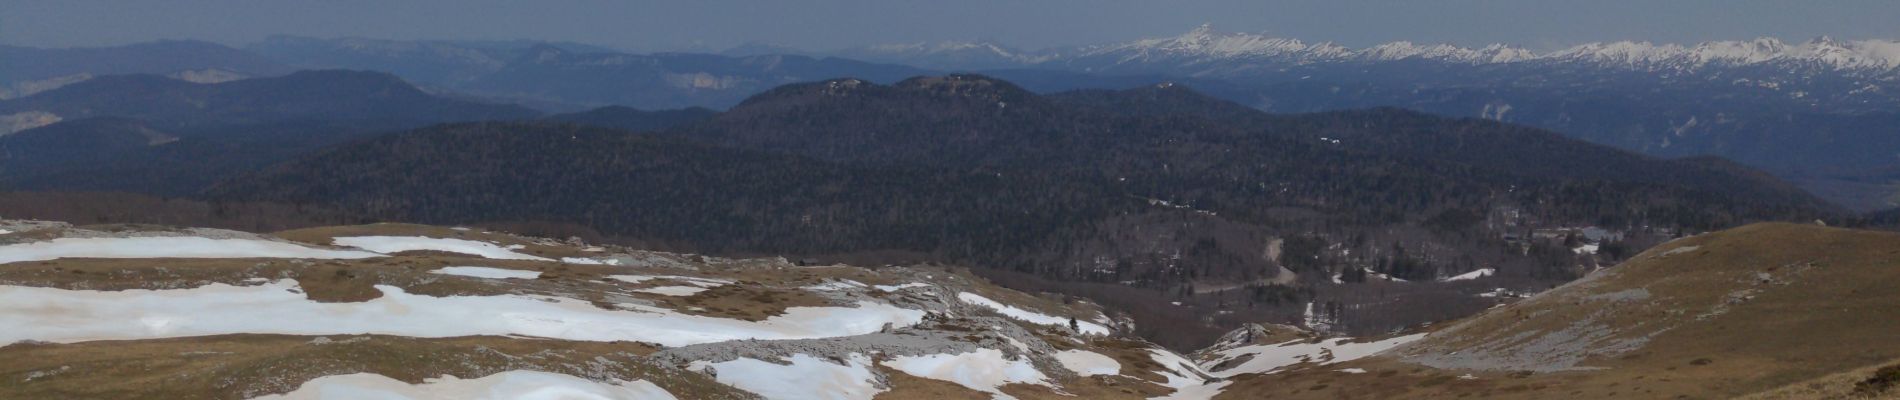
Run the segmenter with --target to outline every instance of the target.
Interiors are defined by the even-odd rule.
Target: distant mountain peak
[[[1202,23],[1202,24],[1177,37],[1177,39],[1184,39],[1185,41],[1204,42],[1212,39],[1216,36],[1225,34],[1217,30],[1212,23]]]

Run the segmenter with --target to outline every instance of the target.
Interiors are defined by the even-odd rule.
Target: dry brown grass
[[[993,398],[990,394],[969,389],[952,382],[913,376],[881,365],[874,367],[887,377],[891,386],[890,390],[880,393],[873,398],[877,400],[936,400],[967,399],[976,400]]]
[[[683,313],[715,317],[759,321],[782,314],[789,307],[814,307],[831,305],[828,301],[814,294],[802,290],[766,287],[741,283],[716,287],[688,296],[673,296],[642,294],[648,298],[664,304]]]
[[[1660,331],[1634,350],[1586,357],[1580,365],[1596,369],[1538,374],[1440,370],[1380,357],[1288,373],[1240,377],[1223,398],[1364,399],[1411,398],[1490,398],[1513,399],[1564,398],[1728,398],[1772,390],[1798,391],[1809,381],[1889,363],[1900,351],[1900,341],[1893,340],[1900,327],[1900,276],[1900,234],[1788,224],[1759,224],[1680,240],[1652,250],[1602,276],[1473,317],[1418,343],[1424,349],[1443,352],[1508,342],[1564,329],[1588,317],[1617,330],[1611,339]],[[1640,301],[1610,302],[1588,300],[1592,296],[1641,288],[1650,294]],[[1345,374],[1332,371],[1349,367],[1366,368],[1371,374]],[[1724,299],[1748,289],[1746,301],[1729,302]],[[1456,379],[1466,373],[1479,379]]]
[[[1746,396],[1740,397],[1741,400],[1795,400],[1818,399],[1900,399],[1900,388],[1888,387],[1884,390],[1876,389],[1877,383],[1892,377],[1890,370],[1884,375],[1882,369],[1890,369],[1899,364],[1883,364],[1834,374]]]

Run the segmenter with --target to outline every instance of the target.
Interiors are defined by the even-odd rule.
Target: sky
[[[1228,32],[1254,32],[1361,47],[1395,40],[1475,46],[1502,42],[1544,51],[1594,41],[1633,40],[1680,43],[1774,37],[1797,42],[1824,35],[1845,39],[1900,39],[1900,0],[1771,1],[1759,0],[1344,0],[1322,1],[1290,0],[746,0],[162,0],[0,0],[0,44],[46,47],[103,46],[166,39],[198,39],[240,46],[274,34],[326,37],[346,36],[391,39],[528,39],[582,42],[633,51],[720,49],[754,41],[820,51],[872,44],[960,40],[991,40],[1026,49],[1113,42],[1177,35],[1206,22]]]

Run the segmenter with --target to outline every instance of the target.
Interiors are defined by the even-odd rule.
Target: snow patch
[[[1119,374],[1121,365],[1112,358],[1101,354],[1084,350],[1065,350],[1057,353],[1053,356],[1066,368],[1080,376],[1109,375]]]
[[[1168,382],[1156,382],[1165,386],[1178,389],[1194,385],[1204,384],[1203,376],[1207,375],[1196,364],[1186,358],[1167,350],[1149,348],[1150,358],[1167,370],[1156,372],[1166,378]]]
[[[581,257],[564,257],[559,260],[563,263],[585,265],[618,265],[618,260],[614,259],[608,259],[604,261],[598,259]]]
[[[453,266],[431,271],[429,273],[493,279],[536,279],[540,277],[542,272],[485,267],[465,266]]]
[[[735,281],[724,279],[692,277],[688,276],[668,275],[609,275],[607,279],[617,280],[630,283],[640,283],[651,280],[658,279],[669,280],[681,282],[691,285],[706,288],[711,288],[735,283]]]
[[[804,289],[814,291],[846,291],[866,288],[868,285],[856,281],[845,279],[839,280],[830,280],[820,284],[803,287]]]
[[[1000,303],[977,294],[966,292],[959,292],[957,298],[966,303],[990,309],[1011,318],[1027,322],[1043,325],[1068,326],[1070,318],[1063,318],[1035,312]],[[1093,322],[1084,321],[1077,319],[1077,324],[1082,334],[1097,335],[1107,335],[1111,332],[1107,327]]]
[[[1211,372],[1213,376],[1225,378],[1243,374],[1271,374],[1289,366],[1305,363],[1324,365],[1363,358],[1424,337],[1421,333],[1365,343],[1347,343],[1352,338],[1335,338],[1312,343],[1300,339],[1271,345],[1252,345],[1219,351],[1217,359],[1201,365],[1207,367],[1244,356],[1251,355],[1250,359],[1240,365],[1224,370]]]
[[[601,383],[569,375],[532,371],[519,370],[500,373],[477,379],[459,379],[450,375],[413,385],[381,375],[368,373],[326,376],[306,382],[296,390],[286,394],[258,397],[257,400],[546,400],[566,399],[575,400],[677,400],[675,396],[650,382],[642,380]]]
[[[358,248],[374,252],[387,254],[408,251],[438,251],[473,255],[493,259],[547,261],[553,261],[552,259],[517,253],[492,243],[460,239],[400,236],[359,236],[355,237],[333,237],[333,244]]]
[[[1462,274],[1441,279],[1444,282],[1471,280],[1491,276],[1495,274],[1495,269],[1489,268],[1484,268]]]
[[[1203,378],[1207,374],[1186,358],[1167,350],[1159,349],[1149,349],[1151,359],[1165,368],[1165,371],[1154,371],[1165,377],[1168,381],[1158,383],[1177,390],[1169,395],[1151,398],[1169,400],[1199,400],[1210,399],[1221,393],[1225,386],[1232,384],[1232,380],[1209,381]]]
[[[1022,383],[1043,385],[1048,378],[1039,371],[1027,360],[1010,361],[1004,358],[1003,352],[993,349],[979,349],[974,351],[960,354],[938,354],[923,356],[899,356],[883,364],[889,367],[914,376],[953,382],[971,389],[992,394],[996,398],[1013,398],[1000,392],[1000,387],[1014,383]]]
[[[678,297],[691,296],[709,289],[696,286],[662,286],[660,287],[634,289],[633,291],[638,292]]]
[[[319,303],[306,298],[292,279],[256,286],[209,285],[192,289],[96,291],[0,285],[0,327],[0,343],[34,340],[67,343],[100,340],[132,340],[246,333],[298,335],[375,334],[418,337],[446,337],[488,335],[514,335],[585,341],[641,341],[671,347],[746,339],[775,340],[806,339],[861,335],[880,331],[887,324],[901,328],[921,322],[925,312],[860,300],[855,307],[790,307],[782,314],[759,322],[679,314],[671,310],[649,306],[621,304],[619,310],[602,309],[587,301],[556,297],[520,295],[436,297],[410,294],[394,286],[378,285],[380,298],[358,303]]]
[[[1671,249],[1661,254],[1664,257],[1692,252],[1699,249],[1699,246],[1683,246],[1677,248]]]
[[[874,285],[873,288],[883,292],[895,292],[906,289],[913,288],[930,287],[930,284],[919,282],[913,282],[897,285]]]
[[[716,363],[695,362],[692,369],[702,369],[707,365],[712,366],[716,381],[771,399],[810,399],[867,400],[886,390],[879,387],[876,379],[869,366],[873,363],[868,356],[854,353],[841,363],[804,354],[795,354],[784,359],[785,365],[748,358]]]
[[[1221,393],[1227,385],[1231,385],[1234,381],[1226,380],[1214,382],[1207,382],[1180,387],[1174,392],[1168,395],[1150,398],[1150,400],[1200,400],[1213,399]]]
[[[125,237],[121,238],[58,238],[53,240],[0,246],[0,264],[27,261],[40,261],[64,258],[298,258],[312,259],[356,259],[378,257],[383,255],[370,252],[314,248],[285,242],[251,239],[215,239],[199,237]]]

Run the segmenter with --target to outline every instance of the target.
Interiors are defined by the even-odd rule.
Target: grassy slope
[[[1727,398],[1775,389],[1848,371],[1890,363],[1900,355],[1900,341],[1892,340],[1900,329],[1900,269],[1900,234],[1789,224],[1758,224],[1671,242],[1651,250],[1622,265],[1524,301],[1496,309],[1439,330],[1430,337],[1398,350],[1403,361],[1385,357],[1294,373],[1243,378],[1226,394],[1231,398],[1437,398],[1485,395],[1500,398]],[[1368,374],[1342,374],[1333,369],[1362,366]]]

